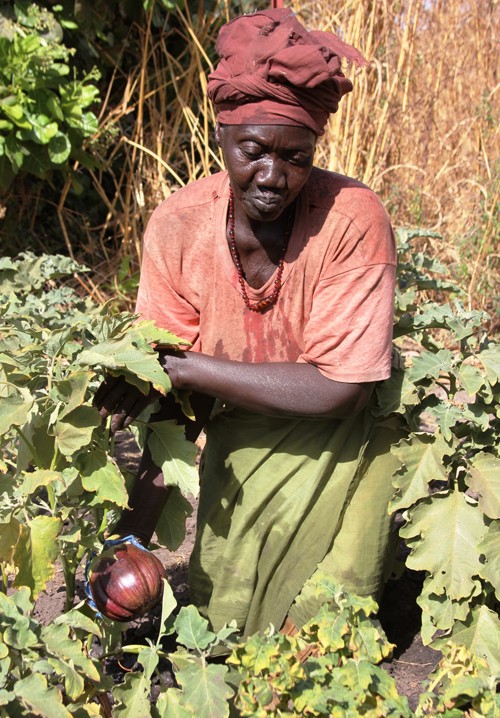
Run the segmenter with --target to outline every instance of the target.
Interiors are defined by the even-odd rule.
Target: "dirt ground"
[[[407,696],[411,708],[415,708],[422,689],[422,684],[439,660],[439,653],[422,644],[419,632],[421,613],[416,601],[422,585],[423,576],[405,569],[400,579],[388,582],[380,604],[379,619],[390,641],[396,645],[391,659],[382,665],[395,680],[401,694]],[[187,581],[187,566],[194,539],[196,516],[196,505],[193,514],[187,522],[185,541],[175,553],[160,549],[154,551],[166,568],[168,579],[179,605],[189,604],[189,591]],[[54,578],[37,600],[36,617],[46,624],[63,612],[65,594],[62,570],[57,570]],[[138,460],[138,451],[127,433],[117,441],[119,460],[133,470]],[[136,642],[146,637],[151,630],[151,625],[144,619],[136,624],[132,623],[127,631],[127,642]],[[79,601],[84,598],[83,585],[83,569],[77,573],[77,589]],[[168,686],[173,679],[167,668],[162,677]],[[111,673],[119,673],[122,669],[116,666],[110,666]]]

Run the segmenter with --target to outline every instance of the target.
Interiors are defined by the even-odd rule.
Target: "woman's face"
[[[316,140],[316,135],[308,128],[279,125],[219,125],[216,130],[216,138],[223,152],[236,204],[240,206],[251,219],[264,222],[276,220],[287,207],[294,201],[306,182],[312,169]]]

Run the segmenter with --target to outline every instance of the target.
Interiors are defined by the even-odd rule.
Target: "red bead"
[[[291,214],[289,224],[285,233],[284,241],[278,266],[277,274],[274,283],[274,288],[271,294],[267,297],[252,304],[249,299],[246,289],[241,260],[236,246],[235,235],[234,198],[232,188],[229,189],[229,209],[228,213],[229,223],[229,241],[230,249],[237,272],[243,300],[247,309],[260,313],[276,303],[282,286],[281,280],[284,269],[284,259],[293,224],[293,214]]]

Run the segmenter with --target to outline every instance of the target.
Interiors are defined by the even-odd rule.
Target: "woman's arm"
[[[283,416],[298,416],[312,418],[344,418],[362,410],[370,398],[375,383],[345,383],[327,379],[314,365],[306,363],[248,363],[225,360],[194,352],[182,352],[160,351],[160,362],[176,388],[202,392],[237,406],[268,415]]]

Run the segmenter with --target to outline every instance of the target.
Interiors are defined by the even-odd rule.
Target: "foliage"
[[[57,276],[80,268],[65,257],[39,258],[26,254],[15,260],[4,258],[0,264],[0,440],[3,452],[0,480],[0,561],[5,573],[15,572],[13,586],[29,586],[35,598],[54,574],[55,561],[62,560],[70,606],[73,597],[75,571],[85,553],[100,546],[114,511],[127,505],[127,479],[113,457],[113,441],[92,404],[92,397],[106,370],[112,374],[120,373],[146,394],[153,385],[162,394],[170,390],[170,382],[158,363],[152,344],[159,341],[176,346],[179,340],[168,332],[157,330],[152,322],[138,322],[131,314],[112,314],[106,306],[92,308],[68,287],[51,286]],[[193,446],[184,440],[167,448],[163,436],[183,436],[182,429],[163,422],[154,427],[154,436],[161,439],[154,448],[161,462],[176,462],[181,492],[196,491]]]
[[[21,172],[47,178],[54,170],[66,174],[71,160],[76,160],[85,165],[93,164],[83,145],[98,129],[97,116],[87,108],[95,103],[100,91],[94,82],[100,78],[95,68],[79,79],[71,65],[71,56],[75,53],[62,43],[62,29],[51,12],[27,1],[15,0],[13,5],[1,5],[0,11],[0,189],[7,189],[17,174]]]
[[[500,674],[498,643],[500,623],[494,609],[499,597],[498,562],[500,543],[497,520],[500,516],[499,443],[500,345],[487,337],[484,327],[485,315],[478,311],[466,311],[456,299],[451,305],[430,300],[418,304],[421,291],[442,293],[455,288],[444,278],[434,277],[436,272],[443,273],[444,269],[439,263],[412,249],[412,242],[423,234],[418,229],[398,232],[400,260],[395,335],[407,349],[407,367],[393,370],[392,378],[378,388],[378,413],[383,416],[394,412],[408,428],[408,436],[392,449],[402,464],[394,479],[395,493],[390,510],[401,513],[405,523],[399,532],[410,550],[406,563],[410,568],[428,572],[419,602],[423,611],[422,639],[437,647],[449,639],[468,647],[477,655],[488,660],[493,674]]]

